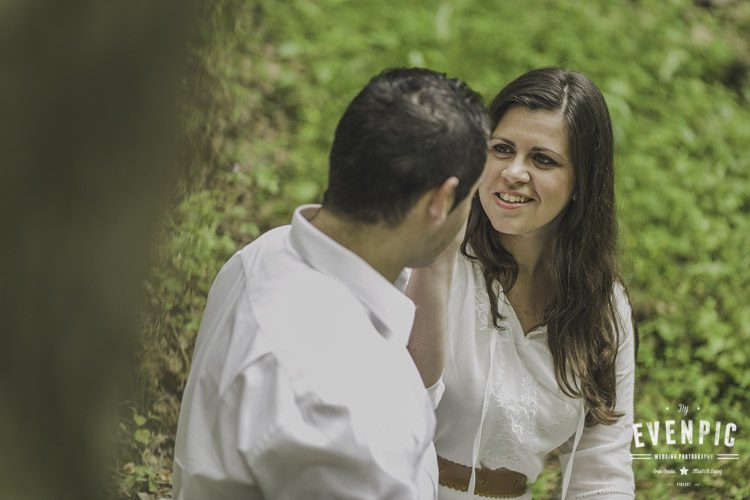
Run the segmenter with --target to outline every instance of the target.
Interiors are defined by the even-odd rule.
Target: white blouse
[[[622,334],[616,363],[617,389],[616,410],[624,414],[615,424],[584,427],[584,401],[567,397],[560,389],[555,378],[552,356],[548,346],[546,325],[536,328],[525,336],[515,313],[498,285],[499,298],[498,311],[504,319],[496,329],[491,320],[489,300],[480,266],[459,254],[456,261],[448,309],[448,330],[445,367],[441,380],[429,390],[438,401],[435,445],[439,456],[464,465],[491,469],[504,468],[522,473],[533,483],[543,468],[545,455],[560,447],[560,460],[563,471],[563,498],[579,498],[591,495],[600,498],[634,498],[634,483],[630,452],[633,417],[634,342],[629,303],[622,287],[618,284],[614,292]]]

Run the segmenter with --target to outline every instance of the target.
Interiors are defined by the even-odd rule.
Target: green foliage
[[[169,453],[164,444],[171,439],[163,434],[156,434],[148,428],[159,419],[153,415],[146,417],[139,414],[135,408],[130,408],[130,418],[120,418],[118,439],[128,447],[127,451],[133,460],[119,465],[116,474],[118,479],[116,495],[123,497],[134,497],[139,493],[146,492],[150,494],[167,494],[171,488],[171,473],[161,469],[165,460],[164,453]]]
[[[743,429],[750,385],[750,305],[741,292],[750,288],[749,258],[750,158],[745,151],[750,139],[749,44],[744,34],[750,26],[750,7],[743,1],[706,9],[685,0],[558,2],[540,0],[518,3],[502,1],[368,2],[286,0],[282,2],[224,1],[207,8],[206,44],[196,51],[213,103],[208,116],[190,115],[186,127],[209,152],[200,157],[206,173],[165,224],[165,239],[149,282],[143,356],[138,384],[139,405],[156,417],[143,424],[153,433],[172,437],[193,345],[211,280],[230,254],[268,228],[285,223],[295,205],[319,199],[326,179],[326,159],[336,122],[349,101],[371,76],[388,66],[424,65],[464,79],[489,99],[510,79],[535,66],[561,65],[588,73],[605,93],[615,126],[618,172],[617,185],[624,273],[640,325],[641,343],[637,366],[636,421],[677,418],[674,408],[681,402],[691,407],[689,418],[740,422],[737,444],[730,450],[743,458],[724,465],[721,477],[699,477],[705,486],[682,491],[651,473],[655,462],[635,462],[638,488],[646,499],[679,494],[701,497],[750,496],[748,483],[750,440]],[[552,460],[533,487],[535,496],[546,498],[560,487],[557,460]],[[148,483],[149,472],[133,469],[132,485]],[[141,451],[147,435],[132,436]],[[168,457],[173,442],[165,440],[163,456]],[[679,451],[706,451],[699,446],[684,446]],[[172,468],[165,457],[161,470]],[[659,467],[682,464],[661,461]]]

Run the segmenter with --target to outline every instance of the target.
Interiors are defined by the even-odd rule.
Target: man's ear
[[[447,179],[438,187],[432,190],[430,195],[428,208],[429,214],[435,224],[439,225],[444,222],[453,205],[453,201],[455,198],[455,192],[460,180],[456,176],[452,176]]]

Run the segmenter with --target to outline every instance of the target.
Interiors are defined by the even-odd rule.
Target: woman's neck
[[[552,241],[551,237],[529,236],[506,235],[500,234],[500,240],[504,248],[511,253],[518,264],[518,275],[517,279],[529,284],[533,284],[543,277],[549,272],[549,268],[552,246]]]
[[[501,235],[501,241],[503,245],[514,257],[518,265],[518,273],[514,284],[506,294],[522,327],[524,335],[545,322],[545,311],[553,299],[554,289],[550,282],[550,261],[551,251],[553,247],[551,239],[544,239],[536,237]]]

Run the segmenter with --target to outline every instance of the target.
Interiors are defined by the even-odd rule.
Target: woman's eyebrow
[[[494,134],[491,138],[491,140],[500,140],[514,147],[516,146],[514,142],[511,140],[507,138],[500,136],[494,136]]]
[[[557,155],[561,157],[565,157],[564,156],[555,150],[553,149],[541,146],[535,146],[531,148],[531,151],[535,151],[533,152],[539,151],[546,152],[550,152]]]

